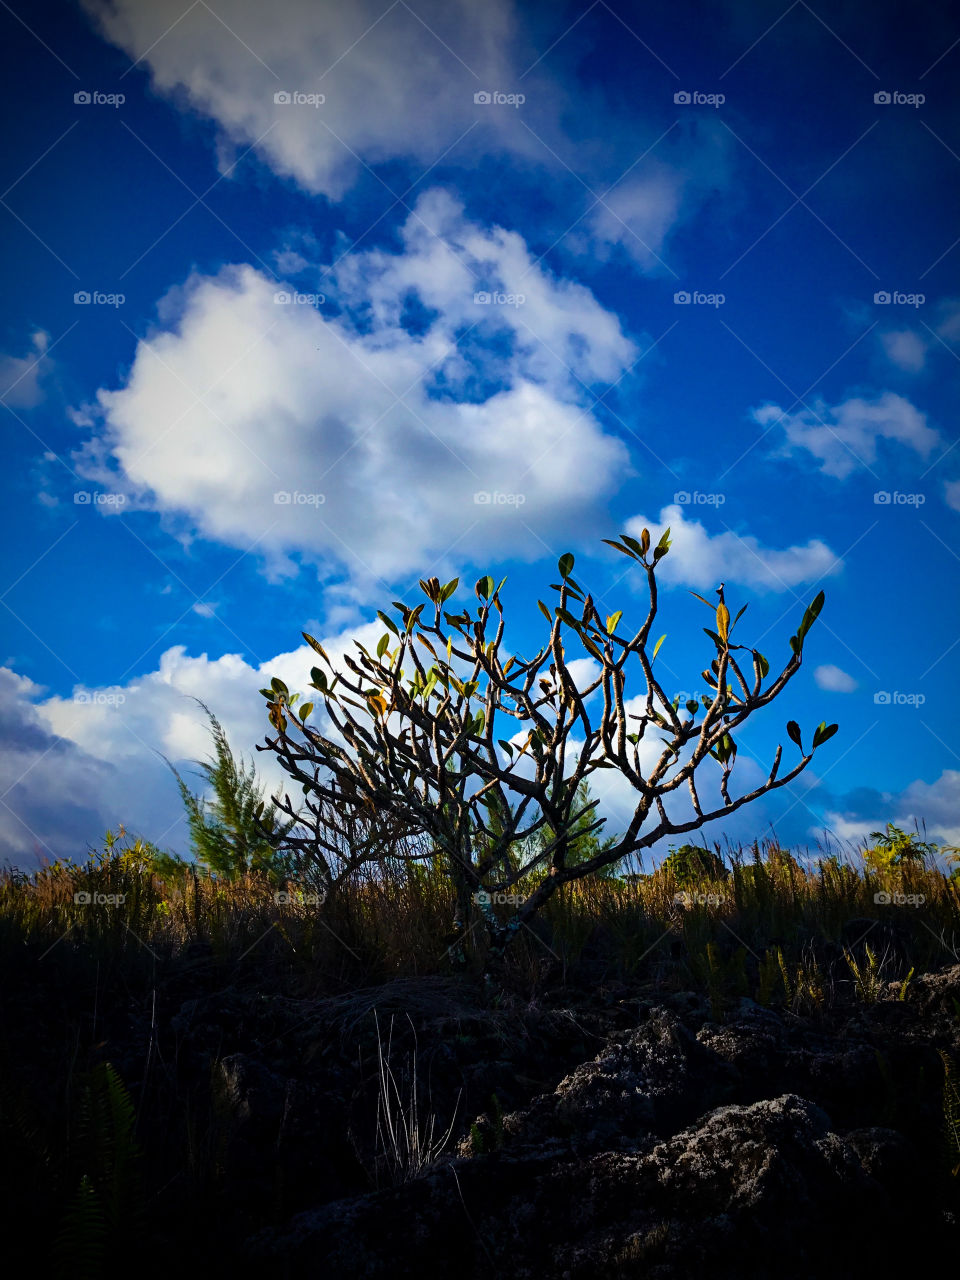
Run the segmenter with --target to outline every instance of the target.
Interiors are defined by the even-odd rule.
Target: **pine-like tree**
[[[192,848],[197,861],[210,872],[224,879],[233,880],[249,872],[263,874],[279,882],[293,871],[289,856],[279,853],[275,845],[295,826],[295,820],[279,823],[272,801],[258,817],[257,811],[263,800],[263,786],[258,783],[254,765],[235,758],[219,721],[200,699],[196,699],[209,718],[216,757],[213,761],[195,762],[214,793],[212,801],[193,794],[174,766],[170,766],[176,778],[187,814]]]

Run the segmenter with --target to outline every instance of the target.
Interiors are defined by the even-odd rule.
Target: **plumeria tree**
[[[794,720],[785,729],[800,756],[785,770],[779,745],[764,781],[737,794],[733,786],[739,732],[749,719],[779,696],[801,666],[804,642],[824,603],[822,591],[806,610],[790,644],[790,657],[776,676],[763,653],[732,638],[746,605],[732,618],[720,585],[716,604],[697,596],[711,610],[711,660],[701,675],[713,693],[683,705],[668,696],[657,674],[656,659],[664,638],[653,639],[658,610],[657,566],[670,549],[669,528],[653,547],[647,529],[639,536],[603,541],[634,562],[646,578],[648,609],[634,630],[622,626],[622,611],[602,617],[591,595],[573,578],[574,556],[567,553],[559,561],[558,603],[552,608],[538,600],[550,632],[534,657],[504,656],[503,584],[486,575],[475,586],[478,610],[444,611],[460,582],[420,581],[426,601],[413,607],[395,600],[396,620],[378,610],[384,631],[373,653],[358,641],[337,670],[318,640],[302,633],[323,664],[312,669],[310,686],[322,700],[332,729],[325,734],[309,722],[315,708],[276,678],[263,692],[274,733],[259,750],[271,750],[305,797],[306,823],[287,795],[273,797],[279,811],[301,818],[294,839],[301,852],[327,856],[326,824],[332,810],[357,830],[352,865],[381,856],[389,843],[394,856],[427,857],[419,836],[441,854],[456,890],[456,927],[464,931],[482,908],[494,953],[565,884],[595,874],[669,837],[687,834],[796,779],[838,727],[821,723],[806,740]],[[600,769],[617,769],[632,786],[637,802],[625,832],[582,853],[585,838],[602,827],[596,799],[583,803],[584,782]],[[600,664],[600,673],[581,691],[570,674],[567,645],[573,641]],[[702,802],[703,773],[718,769],[719,804]],[[492,910],[489,897],[507,892],[516,903],[507,919]],[[665,802],[685,794],[690,817],[669,817]],[[639,711],[627,711],[627,675],[638,683]],[[510,892],[537,870],[536,885],[527,896]],[[640,763],[654,739],[658,739],[653,766]],[[591,713],[586,704],[602,690],[602,709]]]

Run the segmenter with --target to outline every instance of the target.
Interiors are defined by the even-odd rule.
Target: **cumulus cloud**
[[[945,499],[947,503],[953,510],[960,511],[960,480],[949,482],[946,483],[944,493]]]
[[[277,287],[250,266],[224,268],[216,277],[195,277],[164,301],[162,327],[139,343],[125,386],[101,392],[86,418],[97,430],[75,461],[87,478],[130,492],[125,510],[147,507],[180,516],[193,534],[257,552],[276,575],[291,571],[294,553],[329,573],[345,567],[352,582],[370,582],[430,566],[456,571],[450,556],[538,556],[544,541],[587,519],[600,497],[629,472],[627,449],[586,411],[583,385],[615,380],[634,357],[635,345],[586,289],[535,266],[521,237],[498,228],[484,230],[465,220],[461,207],[441,190],[426,194],[406,224],[400,253],[372,251],[345,259],[328,284],[329,309],[276,301]],[[520,306],[495,300],[523,291]],[[481,286],[494,301],[474,301]]]
[[[110,810],[108,795],[119,779],[116,768],[108,761],[99,760],[76,746],[67,735],[57,734],[33,702],[46,690],[6,667],[0,667],[0,859],[24,866],[66,855],[83,856],[85,841],[99,835],[120,816]],[[75,711],[69,722],[74,725],[79,718]]]
[[[890,362],[906,372],[919,372],[925,366],[927,351],[927,344],[921,336],[912,330],[898,330],[881,333],[880,340],[886,355]]]
[[[918,778],[900,792],[881,792],[865,789],[837,798],[824,818],[838,838],[855,844],[869,840],[871,832],[884,829],[888,821],[905,831],[926,827],[926,838],[937,844],[960,846],[960,770],[945,770],[932,784]]]
[[[701,522],[687,518],[683,506],[672,504],[663,508],[657,521],[641,515],[633,516],[624,527],[631,536],[639,537],[643,528],[648,528],[654,544],[668,526],[671,530],[671,549],[659,568],[662,580],[701,588],[714,587],[721,581],[733,582],[761,590],[781,591],[839,573],[843,562],[819,539],[781,549],[764,547],[754,535],[739,535],[730,530],[711,535]]]
[[[0,353],[0,399],[13,408],[33,408],[44,398],[43,378],[49,373],[50,357],[46,354],[49,343],[49,334],[37,330],[31,337],[31,350],[23,357]]]
[[[855,691],[859,683],[851,676],[838,667],[832,664],[824,664],[814,669],[814,678],[819,688],[828,691],[845,693]]]
[[[876,336],[887,358],[896,366],[906,372],[915,373],[921,372],[927,365],[928,357],[949,350],[949,344],[957,342],[960,337],[960,299],[950,298],[941,301],[935,309],[930,324],[924,324],[923,329],[880,330]]]
[[[218,123],[222,169],[226,170],[240,150],[251,146],[276,173],[290,177],[310,191],[339,199],[363,165],[401,157],[430,165],[477,123],[514,147],[530,147],[526,130],[510,127],[515,108],[473,102],[477,91],[517,92],[520,87],[509,51],[517,46],[513,5],[503,0],[476,5],[469,0],[421,0],[389,6],[366,0],[340,5],[304,0],[279,0],[267,6],[252,0],[221,0],[213,9],[204,3],[187,7],[178,0],[82,0],[103,35],[149,71],[155,89]],[[324,95],[322,105],[274,100],[277,94]]]
[[[843,480],[862,467],[869,467],[877,461],[879,441],[899,444],[926,459],[940,440],[940,434],[927,424],[926,416],[902,396],[888,391],[872,400],[856,397],[849,398],[830,408],[822,399],[812,408],[790,413],[773,404],[767,404],[753,411],[753,419],[764,428],[782,428],[785,435],[787,452],[807,451],[816,458],[823,473]]]

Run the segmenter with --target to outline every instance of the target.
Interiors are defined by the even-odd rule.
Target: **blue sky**
[[[174,781],[157,753],[183,764],[209,753],[201,696],[247,757],[266,729],[259,688],[272,673],[303,689],[311,663],[299,635],[308,629],[339,653],[380,634],[375,609],[417,597],[418,578],[506,574],[507,646],[528,654],[543,640],[542,599],[565,551],[608,612],[643,609],[642,588],[600,538],[670,524],[675,544],[662,569],[663,680],[671,692],[699,693],[711,649],[692,589],[750,603],[741,634],[781,664],[804,606],[823,588],[827,601],[796,680],[741,741],[743,785],[755,784],[791,719],[842,726],[798,782],[704,832],[710,839],[771,834],[801,849],[824,835],[851,842],[887,821],[925,820],[931,837],[960,844],[960,758],[957,748],[960,286],[958,20],[897,5],[667,4],[356,3],[88,0],[79,5],[4,5],[0,49],[12,107],[0,177],[4,292],[0,379],[5,458],[0,856],[23,865],[81,852],[117,824],[185,853],[186,834]],[[603,799],[611,830],[627,825],[629,794],[609,784]]]

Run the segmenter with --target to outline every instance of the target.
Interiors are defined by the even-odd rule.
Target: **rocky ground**
[[[960,1244],[960,1177],[954,1177],[944,1130],[944,1049],[960,1068],[960,965],[881,987],[876,1003],[864,1003],[848,980],[831,981],[825,1004],[803,1015],[730,995],[714,1001],[661,978],[618,983],[581,969],[577,985],[549,980],[528,994],[486,991],[480,982],[426,975],[321,1000],[265,989],[251,975],[229,975],[202,946],[150,990],[104,1001],[97,1010],[96,1060],[113,1062],[137,1109],[145,1192],[136,1230],[115,1252],[122,1274],[165,1275],[180,1257],[210,1275],[289,1277],[505,1277],[570,1280],[695,1277],[708,1268],[712,1280],[791,1280],[899,1276],[932,1258],[955,1258]],[[71,992],[24,987],[4,1005],[8,1052],[31,1070],[8,1075],[8,1087],[56,1102],[63,1077],[60,1021],[77,1005]],[[377,1131],[382,1060],[390,1066],[395,1119],[416,1093],[421,1137],[434,1115],[436,1141],[452,1126],[444,1153],[406,1180]],[[11,1147],[5,1205],[17,1225],[11,1258],[38,1259],[43,1213],[25,1172],[39,1146]],[[47,1154],[33,1161],[41,1188]]]
[[[567,991],[554,1006],[504,1011],[499,1024],[479,1012],[472,1039],[463,993],[437,987],[432,996],[452,1003],[419,1031],[421,1061],[431,1058],[434,1103],[445,1117],[457,1075],[469,1098],[496,1094],[499,1104],[488,1105],[459,1145],[415,1180],[341,1197],[330,1185],[316,1205],[246,1239],[244,1255],[274,1276],[297,1276],[319,1263],[328,1276],[589,1277],[686,1277],[708,1268],[712,1277],[899,1276],[929,1257],[956,1257],[960,1196],[947,1168],[943,1135],[943,1047],[960,1064],[960,965],[912,981],[902,1001],[894,983],[870,1006],[842,991],[833,1010],[813,1021],[739,999],[719,1023],[704,1000],[688,992],[640,995],[614,987],[599,993]],[[222,1064],[239,1132],[272,1132],[286,1098],[291,1129],[310,1108],[309,1069],[292,1079],[269,1075],[240,1054]],[[338,1127],[314,1096],[312,1130],[331,1140]],[[583,1060],[564,1071],[558,1061],[574,1047]]]

